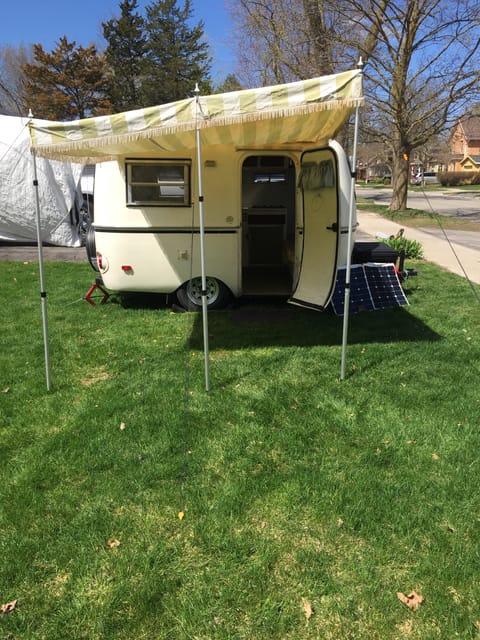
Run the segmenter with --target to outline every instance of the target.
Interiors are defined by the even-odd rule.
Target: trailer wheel
[[[180,305],[185,309],[191,311],[200,311],[202,308],[202,279],[199,277],[195,277],[182,285],[177,291],[177,298]],[[226,285],[220,281],[212,277],[206,277],[207,304],[207,308],[212,310],[224,308],[231,299],[231,295],[230,291]]]
[[[95,234],[94,228],[90,225],[87,229],[85,237],[85,245],[88,259],[91,266],[95,271],[99,272],[100,270],[97,261],[96,251]]]

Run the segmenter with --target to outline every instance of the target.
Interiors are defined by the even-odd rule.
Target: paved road
[[[480,221],[480,192],[457,191],[429,191],[427,190],[423,192],[419,191],[409,191],[408,195],[407,204],[409,208],[429,211],[466,219]],[[380,188],[357,186],[356,191],[357,195],[370,201],[375,204],[384,205],[388,205],[391,199],[392,193],[392,188]]]

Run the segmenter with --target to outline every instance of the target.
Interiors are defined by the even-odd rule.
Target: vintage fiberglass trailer
[[[331,295],[338,265],[346,262],[350,180],[350,172],[346,156],[338,144],[332,142],[328,147],[303,151],[238,149],[226,146],[203,148],[203,185],[205,220],[205,242],[208,303],[210,308],[222,307],[232,295],[279,294],[320,306],[325,305]],[[198,208],[196,165],[194,159],[181,151],[149,157],[128,157],[96,166],[95,184],[95,247],[97,262],[104,284],[113,291],[177,292],[179,303],[201,306],[201,277]]]
[[[40,154],[81,158],[86,162],[96,162],[94,198],[94,231],[87,242],[96,259],[105,287],[118,292],[159,292],[176,295],[180,304],[188,308],[202,307],[201,251],[203,243],[208,308],[222,308],[232,296],[280,294],[290,296],[291,302],[321,309],[327,305],[333,292],[338,266],[346,264],[349,221],[355,226],[351,168],[343,148],[332,139],[361,101],[361,71],[355,70],[336,75],[274,87],[196,98],[113,116],[92,118],[74,123],[52,123],[51,127],[32,132],[33,148]]]

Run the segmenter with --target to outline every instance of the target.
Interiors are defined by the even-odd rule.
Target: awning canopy
[[[342,73],[286,84],[201,97],[197,101],[195,97],[163,105],[111,115],[94,117],[68,122],[30,122],[32,148],[37,156],[88,163],[94,163],[113,159],[120,156],[196,148],[196,129],[201,129],[202,145],[230,145],[256,147],[304,143],[325,143],[334,136],[357,106],[363,103],[361,70],[353,70]]]

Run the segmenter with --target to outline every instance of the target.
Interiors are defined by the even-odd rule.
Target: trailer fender
[[[97,260],[96,250],[95,233],[94,227],[91,225],[89,225],[86,232],[85,239],[85,246],[88,259],[91,266],[95,271],[99,272],[100,270]]]

